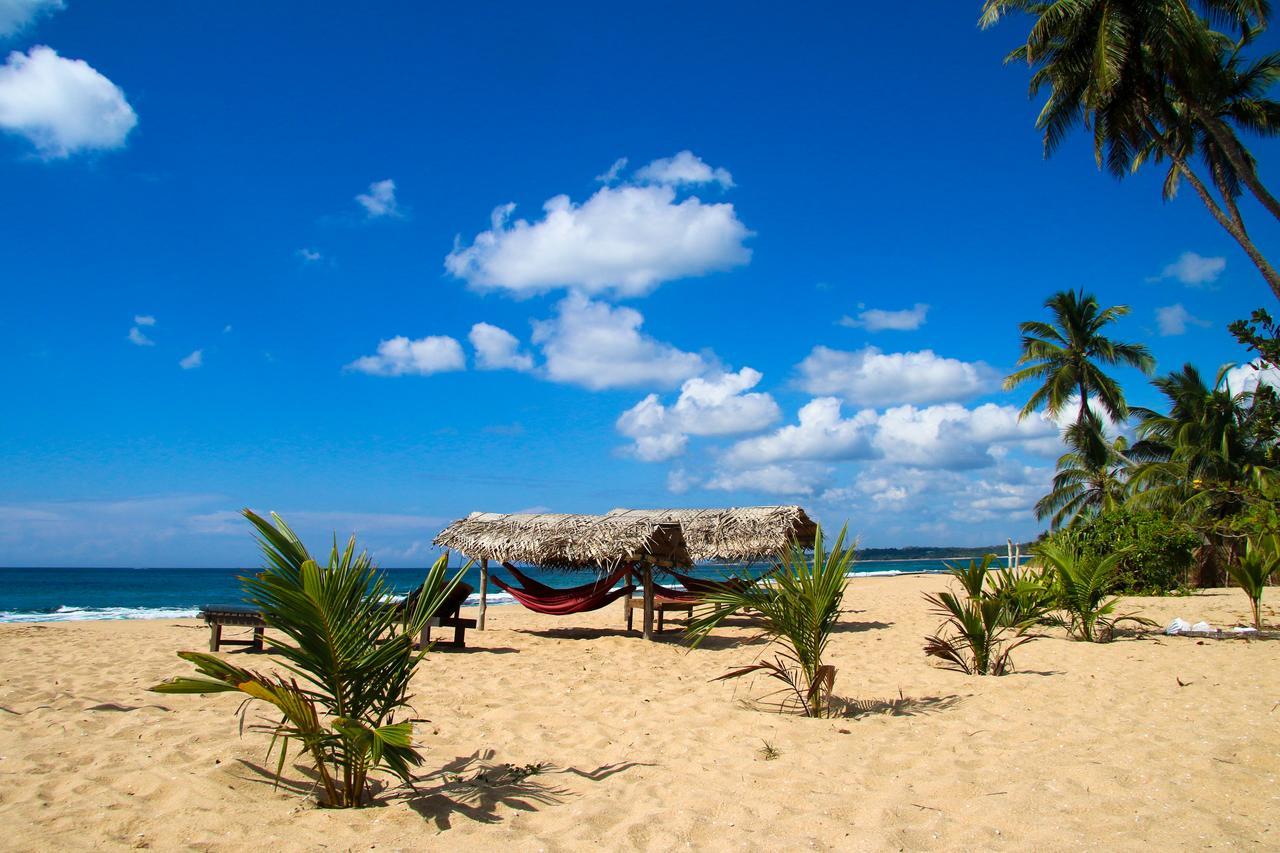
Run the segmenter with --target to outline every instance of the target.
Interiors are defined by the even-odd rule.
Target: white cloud
[[[135,315],[134,319],[134,323],[139,326],[156,326],[156,318],[151,315]]]
[[[370,183],[367,193],[358,194],[355,199],[365,210],[369,218],[374,218],[388,216],[397,217],[400,213],[395,195],[396,187],[394,180],[386,179]]]
[[[203,349],[197,349],[179,361],[179,366],[184,370],[189,370],[201,367],[203,363]]]
[[[606,172],[596,176],[595,181],[608,185],[616,183],[628,163],[628,158],[622,157],[616,160]]]
[[[465,359],[461,345],[456,339],[446,336],[429,336],[412,341],[403,335],[379,342],[375,355],[361,357],[349,364],[346,369],[379,376],[426,375],[440,372],[465,370]]]
[[[684,382],[676,402],[670,408],[661,403],[657,394],[651,394],[620,415],[616,424],[618,431],[634,440],[632,454],[645,461],[661,461],[684,453],[688,435],[726,435],[759,430],[780,418],[780,410],[770,394],[749,391],[759,383],[763,375],[751,368],[745,367],[735,373],[725,373],[712,378],[695,377]]]
[[[533,359],[530,355],[520,352],[518,339],[502,328],[484,322],[473,325],[469,333],[468,338],[476,352],[476,367],[487,370],[510,369],[521,371],[530,371],[533,366]]]
[[[870,457],[874,453],[872,444],[877,416],[872,410],[864,410],[847,419],[841,418],[841,402],[832,396],[812,400],[798,411],[798,424],[785,426],[771,434],[746,439],[735,444],[725,455],[725,461],[731,465],[746,467],[791,460],[845,460]]]
[[[138,326],[134,326],[130,328],[127,337],[128,341],[138,346],[153,346],[154,342],[144,334]]]
[[[1184,334],[1187,330],[1188,324],[1192,324],[1207,327],[1210,323],[1195,317],[1179,303],[1169,306],[1156,308],[1156,317],[1160,334],[1164,336],[1174,336]]]
[[[1225,379],[1227,387],[1232,394],[1247,392],[1251,393],[1255,392],[1260,384],[1280,389],[1280,368],[1274,367],[1262,368],[1259,362],[1238,365],[1228,371]]]
[[[603,187],[582,204],[574,204],[567,195],[559,195],[544,203],[544,217],[532,223],[522,219],[510,221],[514,203],[494,209],[490,230],[479,233],[468,247],[458,242],[445,260],[445,270],[477,289],[500,289],[521,297],[563,287],[579,289],[591,295],[611,290],[622,296],[643,295],[665,281],[701,275],[747,264],[752,253],[743,243],[751,235],[729,203],[706,204],[694,196],[676,202],[675,191],[667,185],[635,186]]]
[[[657,159],[635,171],[635,177],[639,182],[675,186],[717,183],[724,189],[731,189],[734,185],[731,174],[723,168],[712,168],[689,150],[683,150],[672,157]]]
[[[860,327],[872,332],[887,330],[908,331],[918,329],[925,323],[929,305],[924,303],[916,303],[912,308],[901,310],[866,309],[860,311],[856,317],[846,316],[840,320],[840,324],[847,327]]]
[[[1167,265],[1155,280],[1162,280],[1172,278],[1187,286],[1198,287],[1206,286],[1216,281],[1225,269],[1226,259],[1222,257],[1205,257],[1189,251],[1184,253],[1174,262]]]
[[[986,403],[971,410],[956,403],[919,408],[909,405],[891,408],[880,415],[873,444],[886,462],[928,469],[948,469],[955,470],[986,467],[994,464],[1000,455],[998,445],[1016,442],[1030,442],[1057,437],[1058,426],[1047,419],[1035,417],[1018,420],[1018,407]]]
[[[721,472],[706,483],[707,488],[726,491],[748,491],[784,495],[807,496],[824,490],[830,474],[828,469],[818,466],[802,464],[783,465],[775,464],[756,468],[730,472]]]
[[[682,468],[674,468],[668,472],[667,479],[667,489],[674,494],[682,494],[698,484],[698,478],[692,475]]]
[[[938,356],[930,350],[887,354],[872,346],[852,352],[835,350],[817,345],[798,367],[800,388],[814,395],[837,395],[858,406],[878,406],[905,403],[921,404],[969,398],[993,389],[996,383],[995,372],[983,362],[966,362]]]
[[[296,254],[303,262],[308,264],[318,262],[323,259],[323,255],[320,251],[308,248],[302,248],[297,250]]]
[[[643,316],[636,310],[624,307],[612,307],[575,292],[559,302],[555,318],[535,322],[532,339],[540,347],[545,360],[545,375],[553,381],[580,385],[593,390],[640,386],[673,387],[687,379],[706,372],[709,363],[701,355],[685,352],[642,333]]]
[[[120,88],[85,62],[62,57],[49,47],[36,45],[26,54],[16,51],[9,54],[7,61],[0,69],[0,129],[22,136],[29,140],[45,159],[64,158],[79,151],[120,148],[137,122],[137,117]]]
[[[40,16],[58,11],[65,7],[62,0],[0,0],[0,39],[17,33]]]

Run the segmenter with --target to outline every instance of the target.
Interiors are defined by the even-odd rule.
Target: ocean
[[[241,602],[242,594],[238,578],[256,569],[209,568],[0,568],[0,622],[65,621],[99,619],[181,618],[195,616],[202,605]],[[854,575],[886,575],[945,571],[944,560],[903,560],[895,561],[864,561],[857,564]],[[388,581],[398,593],[407,593],[422,583],[426,569],[383,569]],[[586,575],[528,569],[527,574],[552,586],[572,586],[589,581]],[[740,567],[721,565],[697,566],[692,575],[716,579]],[[512,598],[491,585],[488,600],[492,603],[509,603]],[[479,568],[472,566],[464,580],[474,588],[479,588]],[[672,580],[659,578],[659,583],[676,586]],[[746,570],[759,574],[759,566]],[[469,603],[479,601],[474,595]]]

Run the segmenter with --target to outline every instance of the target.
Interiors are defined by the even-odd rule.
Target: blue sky
[[[1081,287],[1134,309],[1116,335],[1148,344],[1164,371],[1191,360],[1207,371],[1244,357],[1224,326],[1272,300],[1262,280],[1189,191],[1163,205],[1155,173],[1120,182],[1098,173],[1081,136],[1044,161],[1023,68],[1001,65],[1019,26],[977,30],[977,4],[939,3],[904,28],[900,16],[828,5],[753,11],[738,4],[660,5],[612,12],[589,4],[427,7],[381,3],[376,12],[278,2],[252,10],[212,5],[0,0],[0,186],[0,354],[7,416],[0,420],[0,565],[228,565],[256,560],[238,508],[280,511],[310,537],[356,531],[386,565],[420,565],[439,526],[469,511],[801,503],[831,526],[847,521],[865,545],[990,543],[1039,530],[1030,509],[1052,475],[1057,426],[1039,417],[1017,422],[1023,392],[1001,393],[998,381],[1018,357],[1017,329],[1055,289]],[[1244,212],[1264,252],[1279,234],[1249,202]],[[1119,371],[1134,404],[1158,402],[1137,374]],[[1256,143],[1265,180],[1276,145]]]

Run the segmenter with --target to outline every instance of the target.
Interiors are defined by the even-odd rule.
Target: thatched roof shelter
[[[712,560],[748,562],[776,557],[793,539],[805,548],[813,546],[817,526],[801,506],[760,506],[711,509],[658,509],[652,510],[614,509],[603,518],[615,520],[660,523],[676,523],[681,526],[688,551],[694,560]]]
[[[507,561],[561,569],[611,569],[625,562],[636,562],[681,567],[692,566],[692,560],[679,524],[648,518],[613,518],[596,515],[538,513],[506,514],[473,512],[466,518],[453,522],[434,539],[434,544],[480,560]]]

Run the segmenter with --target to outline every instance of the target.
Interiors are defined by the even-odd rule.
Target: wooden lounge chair
[[[669,597],[655,592],[653,603],[657,617],[656,632],[664,631],[665,612],[684,612],[686,619],[686,623],[692,618],[694,605],[698,599],[685,596],[675,597]],[[626,631],[633,631],[633,624],[634,610],[644,610],[644,597],[633,597],[626,600]]]
[[[436,646],[448,646],[456,648],[465,648],[465,630],[477,627],[477,619],[460,617],[460,609],[474,590],[470,585],[460,582],[436,612],[423,627],[419,640],[419,646],[425,646],[431,642],[430,632],[433,627],[440,628],[452,627],[454,632],[452,641],[436,641]],[[420,588],[405,599],[403,606],[408,607],[413,605],[421,591]]]
[[[255,651],[264,651],[264,631],[266,624],[260,612],[255,608],[243,605],[207,605],[201,608],[200,615],[210,628],[210,640],[209,647],[212,652],[218,652],[221,645],[242,645],[249,646]],[[235,639],[223,639],[222,630],[224,626],[253,627],[253,637],[249,640]]]

